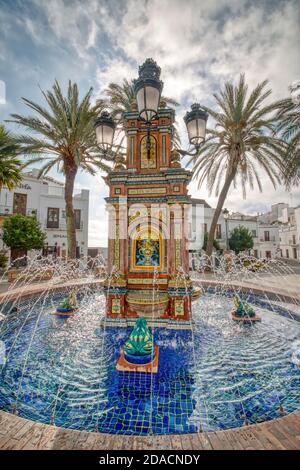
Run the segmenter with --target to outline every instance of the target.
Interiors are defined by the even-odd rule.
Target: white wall
[[[258,249],[258,258],[267,258],[269,257],[273,259],[279,256],[279,227],[276,225],[262,224],[258,224],[258,236],[257,247],[255,243],[254,249]]]
[[[279,246],[279,231],[277,225],[263,224],[258,222],[257,218],[251,218],[238,214],[234,215],[230,215],[227,222],[228,226],[228,239],[234,228],[241,226],[246,227],[253,235],[254,246],[250,254],[263,258],[269,256],[274,259],[278,254]],[[190,220],[189,229],[189,251],[201,251],[203,244],[203,238],[204,234],[203,227],[206,223],[208,232],[209,230],[214,212],[214,208],[210,208],[203,204],[201,207],[198,203],[198,209],[193,211],[193,216],[198,215]],[[218,222],[221,226],[221,238],[217,238],[221,249],[226,249],[226,222],[222,213]],[[265,231],[269,231],[269,241],[265,240]]]
[[[32,210],[36,211],[37,217],[42,229],[46,234],[46,241],[49,246],[54,246],[56,242],[60,250],[67,250],[67,242],[66,221],[64,217],[65,206],[64,195],[64,187],[57,182],[44,179],[38,179],[33,176],[24,175],[22,183],[12,191],[3,189],[0,194],[0,213],[3,215],[13,213],[13,201],[14,193],[21,193],[27,195],[27,215],[32,215]],[[74,209],[81,209],[81,228],[76,231],[76,235],[77,243],[80,248],[80,252],[83,256],[87,256],[88,242],[88,224],[89,202],[89,190],[82,190],[79,194],[75,190],[74,203]],[[47,213],[49,207],[55,208],[59,208],[59,229],[47,228]],[[0,246],[3,247],[3,243],[0,239]]]

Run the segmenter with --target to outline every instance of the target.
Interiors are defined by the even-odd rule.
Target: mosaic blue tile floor
[[[61,319],[51,315],[58,300],[57,296],[37,301],[24,301],[17,313],[10,313],[5,321],[0,322],[0,337],[5,343],[8,356],[5,366],[0,367],[0,408],[9,411],[16,411],[20,416],[47,423],[54,422],[57,426],[103,432],[140,435],[194,432],[201,429],[206,430],[224,429],[243,425],[245,421],[250,423],[263,421],[279,416],[279,405],[288,413],[300,407],[300,369],[291,360],[293,351],[300,347],[300,323],[295,321],[283,308],[279,311],[270,304],[253,301],[258,312],[262,317],[262,323],[251,326],[236,325],[228,316],[233,304],[228,297],[209,292],[193,304],[194,332],[169,330],[164,328],[154,329],[155,342],[160,346],[159,369],[157,374],[118,372],[115,367],[119,352],[132,329],[106,327],[105,332],[100,325],[104,308],[104,300],[102,295],[94,293],[82,299],[80,310],[73,318]]]

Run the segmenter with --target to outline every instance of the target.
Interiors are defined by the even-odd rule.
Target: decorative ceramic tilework
[[[5,313],[8,317],[0,335],[10,351],[5,369],[1,369],[0,394],[0,408],[10,412],[14,409],[18,392],[17,410],[18,416],[49,424],[53,419],[56,426],[118,434],[138,435],[188,433],[202,430],[212,431],[243,426],[246,420],[251,424],[279,417],[279,404],[288,413],[300,408],[299,384],[300,370],[291,360],[292,351],[300,337],[299,313],[292,314],[284,304],[268,303],[265,297],[246,295],[247,301],[254,305],[263,322],[258,325],[244,326],[233,324],[229,314],[232,308],[232,291],[219,295],[209,288],[193,306],[193,333],[189,330],[181,331],[154,327],[154,343],[160,347],[158,374],[120,372],[116,371],[116,362],[132,328],[103,325],[104,296],[98,291],[77,298],[80,307],[74,318],[60,319],[48,313],[63,299],[63,294],[25,300],[18,304],[18,312],[13,312],[10,305]]]
[[[115,228],[115,232],[114,249],[114,265],[118,270],[120,267],[120,247],[119,230],[119,226],[120,225],[116,224]]]
[[[152,169],[156,168],[157,160],[157,150],[156,139],[152,136],[150,136],[150,153],[148,156],[147,143],[147,136],[144,136],[141,140],[140,148],[141,168],[144,169]]]
[[[174,302],[174,310],[175,316],[183,316],[184,314],[184,300],[182,299],[176,299]]]
[[[134,164],[134,139],[135,141],[134,137],[131,137],[130,140],[130,165],[133,166]]]
[[[161,270],[163,266],[164,252],[164,248],[160,231],[149,225],[145,225],[137,229],[130,244],[131,248],[130,259],[130,267],[132,271],[146,271],[156,269]]]
[[[153,279],[151,278],[128,278],[128,284],[149,284],[153,285]],[[162,284],[168,284],[168,279],[166,279],[162,278],[157,281],[157,283]]]
[[[112,299],[111,310],[112,314],[120,314],[121,312],[121,304],[120,299],[116,298],[118,299]]]
[[[157,188],[153,187],[155,188],[148,188],[134,189],[136,188],[130,189],[128,190],[128,194],[130,195],[134,195],[153,194],[164,194],[166,193],[166,189],[165,187],[161,187]]]
[[[166,144],[166,137],[164,134],[162,137],[162,162],[164,166],[167,162]]]
[[[181,223],[176,223],[175,221],[174,226],[174,232],[175,242],[174,240],[175,246],[175,265],[176,269],[180,269],[182,266],[182,259],[181,240]]]

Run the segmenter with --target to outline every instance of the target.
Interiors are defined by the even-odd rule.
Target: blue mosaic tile
[[[17,312],[8,313],[10,320],[1,325],[0,338],[4,340],[9,353],[7,364],[1,369],[0,394],[0,408],[11,411],[16,407],[18,414],[27,418],[47,423],[54,419],[57,426],[120,434],[141,435],[196,432],[201,429],[208,430],[225,429],[243,425],[246,420],[251,423],[265,421],[279,416],[279,405],[288,413],[300,407],[300,372],[298,367],[291,362],[291,350],[293,343],[300,340],[300,324],[295,321],[289,310],[269,303],[258,296],[247,297],[247,301],[253,303],[264,321],[259,324],[250,326],[235,325],[230,319],[231,301],[229,292],[219,296],[210,290],[193,305],[194,332],[186,330],[177,331],[164,328],[153,328],[154,338],[160,349],[158,374],[119,372],[114,368],[119,353],[132,328],[108,327],[105,332],[100,326],[101,316],[84,310],[69,320],[56,321],[48,312],[54,301],[37,317],[41,304],[37,303],[36,309],[28,314],[28,302]]]

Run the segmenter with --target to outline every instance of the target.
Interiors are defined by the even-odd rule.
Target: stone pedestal
[[[119,371],[124,372],[136,372],[153,373],[157,373],[158,371],[159,355],[159,348],[156,344],[155,349],[155,354],[153,359],[150,363],[146,364],[133,364],[129,362],[125,359],[125,356],[123,351],[121,351],[119,358],[116,365],[116,369]]]

